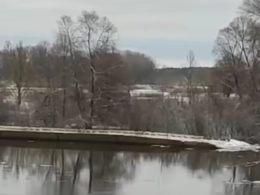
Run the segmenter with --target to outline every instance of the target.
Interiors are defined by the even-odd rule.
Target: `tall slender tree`
[[[87,128],[92,128],[94,120],[95,114],[95,102],[97,73],[96,68],[96,60],[104,53],[112,52],[115,47],[116,29],[112,23],[105,17],[100,17],[96,12],[92,12],[84,11],[79,18],[79,22],[80,26],[79,25],[81,36],[81,48],[88,60],[87,59],[86,65],[89,66],[91,75],[90,94],[91,94],[89,106],[90,111],[89,112],[89,122]]]

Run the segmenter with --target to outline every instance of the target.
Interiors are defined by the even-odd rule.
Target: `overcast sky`
[[[206,66],[213,65],[214,59],[212,52],[213,45],[219,30],[227,25],[238,13],[238,8],[241,4],[241,0],[0,0],[0,46],[1,48],[6,40],[10,40],[14,43],[21,40],[29,44],[35,44],[42,40],[47,40],[52,41],[55,37],[55,33],[57,30],[57,21],[61,15],[66,14],[75,17],[79,15],[82,10],[93,10],[97,11],[99,15],[107,16],[117,28],[119,32],[119,36],[118,45],[120,49],[128,49],[140,51],[149,55],[161,66],[185,66],[187,54],[191,48],[196,56],[198,66]]]

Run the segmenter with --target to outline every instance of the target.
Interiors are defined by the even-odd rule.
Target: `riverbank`
[[[201,136],[195,136],[174,134],[142,131],[110,130],[71,129],[63,128],[44,128],[28,127],[6,126],[0,126],[0,139],[11,139],[28,140],[51,141],[75,142],[96,143],[104,143],[138,145],[146,145],[156,147],[186,148],[207,149],[211,149],[232,150],[230,151],[239,150],[254,150],[258,149],[258,146],[251,145],[241,141],[235,140],[226,141],[218,140],[212,140],[206,139]]]

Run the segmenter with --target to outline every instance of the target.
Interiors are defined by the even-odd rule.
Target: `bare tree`
[[[92,128],[93,124],[93,120],[95,115],[95,108],[96,78],[97,77],[95,60],[98,59],[100,54],[113,51],[115,46],[115,37],[116,29],[112,23],[105,17],[98,16],[96,12],[90,12],[84,11],[79,18],[80,29],[81,35],[81,40],[82,44],[81,47],[85,54],[88,59],[86,63],[90,68],[91,75],[90,94],[91,92],[90,104],[89,121],[88,128]]]
[[[42,42],[37,45],[31,48],[32,62],[34,70],[35,75],[37,75],[38,85],[50,87],[52,84],[54,78],[56,77],[57,73],[54,73],[54,71],[57,71],[54,66],[55,66],[53,63],[53,57],[51,54],[51,45],[47,42]]]
[[[67,16],[62,16],[59,22],[58,23],[59,30],[56,41],[56,50],[61,59],[61,86],[63,91],[62,108],[62,117],[65,118],[66,114],[67,91],[67,89],[70,84],[70,79],[74,74],[74,82],[76,82],[75,86],[78,86],[78,82],[73,71],[73,67],[75,64],[75,52],[78,46],[77,35],[77,27],[71,17]],[[81,110],[79,107],[80,113],[81,115]]]
[[[25,87],[26,83],[27,82],[30,75],[30,68],[31,62],[30,53],[30,49],[23,46],[22,42],[20,42],[14,49],[10,43],[9,42],[6,46],[4,50],[5,59],[4,63],[5,63],[12,67],[10,68],[12,72],[12,79],[15,83],[17,100],[17,105],[20,106],[22,102],[23,88]]]
[[[231,22],[229,26],[221,30],[217,39],[216,44],[214,51],[218,57],[218,61],[217,64],[221,67],[225,68],[229,74],[233,77],[234,85],[236,93],[242,98],[243,91],[248,89],[248,87],[251,88],[250,93],[254,94],[259,90],[256,82],[256,70],[258,62],[259,31],[254,21],[244,16],[242,16],[235,19]],[[248,86],[244,85],[243,78],[247,78],[246,74],[250,80],[250,85]]]
[[[95,114],[97,118],[96,122],[98,122],[103,125],[110,126],[115,126],[123,128],[128,122],[128,116],[130,100],[129,91],[129,85],[128,68],[127,67],[121,58],[120,54],[112,53],[107,54],[99,55],[99,59],[95,59],[96,65],[96,81],[95,85],[96,89],[95,98],[96,108],[96,112]]]
[[[42,42],[37,45],[31,49],[32,57],[32,62],[34,69],[35,75],[37,75],[38,81],[40,85],[44,87],[44,96],[37,107],[35,113],[36,118],[40,118],[44,123],[45,126],[55,126],[57,122],[57,118],[58,108],[57,104],[58,100],[57,101],[58,92],[57,87],[58,75],[59,70],[56,62],[58,57],[54,53],[50,44],[46,42]]]
[[[243,4],[241,8],[241,10],[247,14],[249,14],[249,15],[254,17],[258,19],[260,18],[260,1],[258,0],[244,0]]]
[[[188,69],[189,67],[188,73],[186,77],[187,83],[187,92],[189,99],[189,103],[191,104],[194,98],[192,83],[192,75],[193,67],[195,66],[196,62],[194,52],[191,50],[188,55],[187,57]]]

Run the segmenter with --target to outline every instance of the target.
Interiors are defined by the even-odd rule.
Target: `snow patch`
[[[252,145],[243,141],[235,140],[236,139],[231,139],[228,141],[224,141],[212,140],[208,141],[213,144],[220,149],[217,150],[220,151],[235,152],[238,151],[258,151],[260,150],[260,146],[258,145]]]

